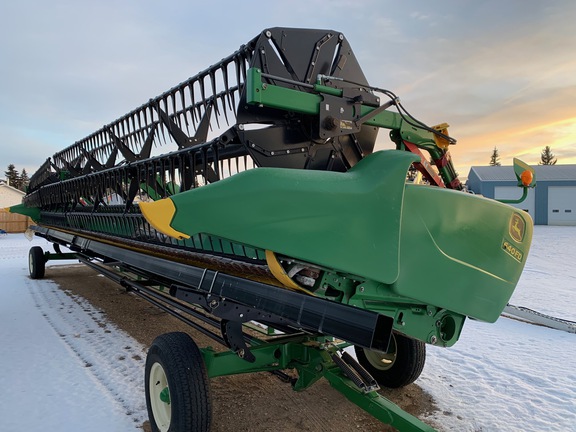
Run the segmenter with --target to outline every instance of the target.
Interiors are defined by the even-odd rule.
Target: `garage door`
[[[548,188],[548,225],[576,225],[576,187],[572,186],[552,186]]]
[[[495,199],[499,200],[500,199],[513,200],[518,199],[522,196],[523,190],[516,186],[495,186]],[[526,200],[519,204],[510,204],[515,207],[523,210],[528,212],[534,220],[535,214],[535,189],[529,189],[528,194]]]

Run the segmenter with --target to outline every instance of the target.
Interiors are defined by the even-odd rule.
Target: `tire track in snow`
[[[94,379],[102,386],[112,399],[118,402],[126,414],[139,426],[148,418],[145,403],[144,385],[145,347],[140,344],[121,330],[106,321],[104,314],[82,298],[64,292],[55,284],[49,281],[39,281],[28,279],[26,283],[36,306],[53,329],[89,370]]]

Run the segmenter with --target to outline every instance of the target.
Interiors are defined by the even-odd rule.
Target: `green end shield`
[[[41,213],[40,208],[32,207],[27,207],[23,204],[19,204],[6,208],[5,210],[11,213],[20,214],[24,215],[29,217],[36,222],[40,222],[40,215]]]
[[[168,216],[151,210],[157,206],[167,207],[162,201],[141,205],[144,215],[150,223],[168,235],[190,236],[206,233],[314,263],[324,267],[392,284],[398,276],[399,264],[400,225],[406,173],[415,156],[406,152],[386,151],[375,153],[364,159],[346,173],[274,168],[260,168],[246,171],[212,184],[172,196],[175,211]]]
[[[274,168],[253,169],[209,185],[174,195],[168,199],[142,205],[143,213],[151,224],[166,234],[179,237],[209,234],[315,264],[361,280],[370,280],[388,285],[397,295],[414,302],[432,305],[485,321],[495,321],[510,298],[522,271],[530,245],[532,234],[532,222],[529,216],[512,207],[482,197],[446,189],[405,183],[406,171],[415,158],[411,153],[397,151],[381,151],[368,156],[346,173]]]

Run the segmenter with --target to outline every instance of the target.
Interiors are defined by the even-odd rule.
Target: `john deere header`
[[[152,345],[147,363],[147,397],[153,430],[204,430],[209,418],[177,414],[175,408],[194,405],[183,400],[170,403],[189,394],[177,388],[191,377],[170,375],[171,351],[181,341],[200,371],[206,366],[208,376],[259,371],[296,368],[300,378],[290,381],[298,391],[324,376],[343,393],[377,417],[406,431],[431,429],[375,393],[378,384],[395,387],[415,381],[424,366],[425,343],[451,347],[459,338],[466,317],[492,322],[497,319],[513,293],[529,253],[533,227],[530,216],[508,205],[464,192],[451,161],[448,125],[428,126],[410,115],[393,92],[369,84],[346,38],[339,31],[275,28],[267,29],[223,59],[52,156],[33,175],[23,204],[10,209],[34,218],[34,232],[57,245],[55,255],[33,248],[30,254],[31,277],[43,277],[46,260],[70,256],[60,252],[60,245],[69,247],[78,259],[181,319],[175,308],[222,331],[202,330],[231,349],[223,354],[191,347],[182,337],[166,337]],[[290,338],[259,341],[242,331],[242,324],[255,319],[281,329]],[[518,162],[516,172],[524,192],[535,184],[530,168]],[[374,152],[376,139],[382,128],[391,140],[391,150]],[[359,365],[329,336],[356,346]],[[415,169],[422,173],[423,182],[408,182],[406,173]],[[180,425],[181,419],[192,419],[204,426]],[[188,388],[206,388],[205,383],[194,383]]]

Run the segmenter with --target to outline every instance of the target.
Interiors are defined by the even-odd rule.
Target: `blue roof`
[[[537,181],[576,181],[576,164],[570,164],[566,165],[537,165],[533,166]],[[472,166],[468,178],[470,178],[473,171],[481,181],[517,181],[516,177],[514,173],[513,166]]]

